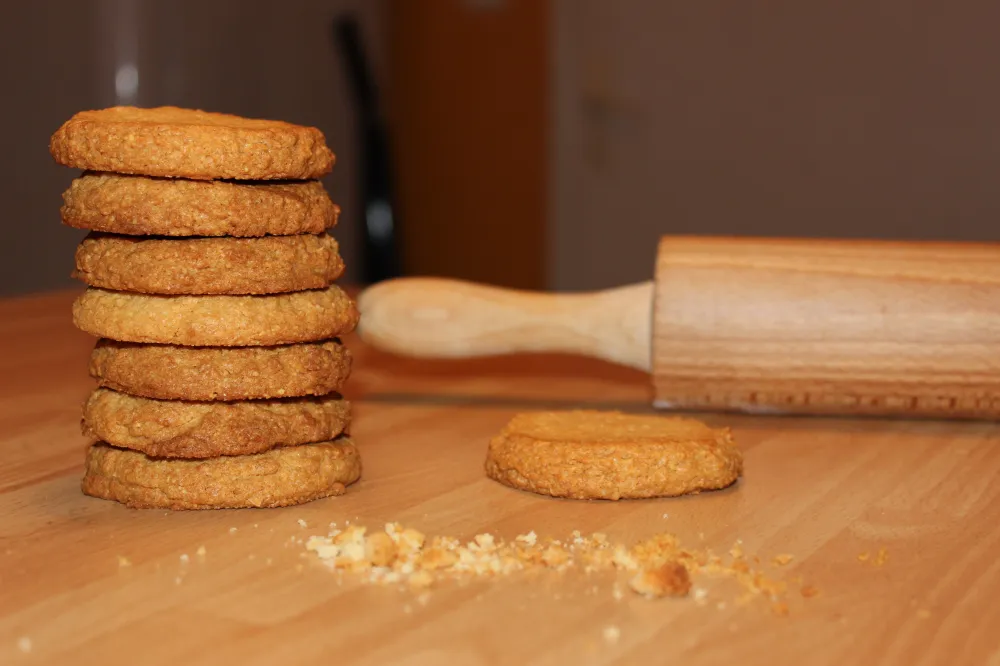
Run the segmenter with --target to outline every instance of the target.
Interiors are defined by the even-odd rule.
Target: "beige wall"
[[[54,164],[47,151],[49,135],[77,110],[115,104],[114,71],[120,58],[137,57],[139,73],[138,105],[170,104],[287,120],[321,127],[340,162],[325,184],[345,212],[334,234],[341,242],[349,267],[357,267],[359,218],[355,201],[356,179],[351,158],[355,154],[353,113],[343,75],[331,41],[330,19],[346,8],[359,11],[376,55],[384,52],[380,0],[295,0],[287,3],[262,0],[84,0],[80,2],[5,2],[0,34],[4,57],[0,65],[0,85],[4,98],[0,114],[5,159],[0,164],[0,200],[4,205],[0,224],[0,294],[24,293],[70,285],[73,249],[83,234],[59,224],[60,195],[76,172]]]
[[[553,181],[550,285],[560,289],[599,288],[651,277],[656,237],[668,233],[1000,239],[1000,2],[933,3],[898,0],[827,2],[600,0],[555,0]]]

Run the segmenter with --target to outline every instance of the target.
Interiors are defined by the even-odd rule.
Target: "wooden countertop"
[[[1000,664],[1000,506],[1000,431],[994,424],[752,417],[704,415],[711,424],[728,424],[746,453],[746,476],[735,489],[678,499],[611,503],[559,501],[510,490],[483,477],[482,464],[487,440],[517,409],[580,405],[648,411],[650,390],[643,375],[593,362],[552,357],[437,363],[387,358],[348,338],[357,359],[347,395],[355,404],[354,435],[364,455],[364,479],[341,497],[285,509],[200,512],[134,511],[80,494],[84,438],[79,434],[80,404],[93,385],[85,370],[93,339],[71,328],[69,292],[0,302],[0,664],[209,664],[333,663],[344,664],[569,664],[654,663],[715,664]],[[701,581],[707,597],[649,601],[630,594],[616,601],[610,579],[567,573],[436,586],[420,604],[412,592],[342,581],[295,541],[347,520],[375,527],[394,520],[426,532],[468,539],[484,530],[508,538],[527,531],[563,538],[573,530],[605,532],[612,540],[632,541],[668,529],[686,543],[725,554],[738,538],[748,556],[759,555],[769,576],[809,583],[820,591],[810,599],[789,593],[788,616],[775,615],[767,603],[738,604],[725,582]],[[767,566],[779,552],[795,555],[786,567]],[[876,565],[880,548],[888,558]]]

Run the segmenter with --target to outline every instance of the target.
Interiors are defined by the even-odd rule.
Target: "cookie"
[[[93,335],[120,341],[198,346],[255,346],[317,341],[336,337],[354,330],[360,317],[354,301],[336,285],[324,289],[269,295],[245,295],[173,296],[136,294],[90,287],[73,303],[73,320],[77,327]]]
[[[153,294],[208,295],[270,294],[327,287],[342,274],[344,267],[336,241],[327,234],[255,238],[209,238],[163,239],[91,233],[77,248],[75,277],[89,285],[106,289]]]
[[[149,399],[100,388],[93,391],[84,405],[82,424],[83,435],[122,448],[133,449],[155,457],[205,458],[223,455],[248,455],[276,448],[332,439],[347,431],[351,417],[351,404],[336,394],[318,398],[309,398],[221,402],[203,402]]]
[[[220,179],[256,180],[293,179],[314,179],[329,174],[336,160],[320,130],[279,121],[246,118],[233,115],[172,107],[143,108],[129,107],[113,107],[105,109],[79,112],[63,124],[50,138],[50,153],[58,164],[86,170],[201,180]]]
[[[85,494],[122,503],[132,508],[161,508],[174,510],[277,507],[301,504],[321,498],[343,494],[347,486],[357,481],[361,474],[361,460],[356,446],[347,437],[338,440],[277,449],[246,456],[227,456],[197,460],[151,458],[140,452],[116,448],[100,442],[91,445],[87,451],[82,489]]]
[[[129,235],[258,237],[269,235],[287,235],[324,232],[337,224],[340,210],[319,181],[279,183],[240,183],[162,179],[102,173],[87,173],[75,179],[63,194],[63,204],[60,211],[63,223],[74,228]]]
[[[350,375],[352,360],[351,352],[337,340],[266,347],[193,347],[141,344],[102,339],[95,346],[90,359],[90,373],[101,386],[148,398],[195,400],[236,400],[328,394],[340,390]]]
[[[628,415],[615,412],[568,411],[516,415],[489,444],[485,469],[489,477],[507,486],[540,494],[577,499],[610,499],[666,497],[728,487],[742,475],[742,453],[734,444],[728,429],[713,429],[692,419]]]

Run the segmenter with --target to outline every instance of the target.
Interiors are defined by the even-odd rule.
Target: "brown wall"
[[[972,239],[1000,239],[1000,39],[1000,2],[913,2],[901,0],[818,2],[603,0],[558,0],[555,22],[555,103],[550,285],[567,289],[599,288],[651,277],[655,239],[662,233],[698,233]]]

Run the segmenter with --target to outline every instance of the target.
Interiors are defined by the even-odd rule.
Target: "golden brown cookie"
[[[172,107],[145,108],[113,107],[105,109],[79,112],[63,124],[50,139],[50,154],[62,165],[87,170],[166,177],[178,177],[203,180],[214,179],[269,180],[280,179],[316,179],[331,172],[335,160],[320,130],[279,121],[245,118],[233,115]]]
[[[67,226],[97,231],[132,235],[253,237],[324,232],[336,225],[340,211],[319,181],[270,183],[236,183],[216,181],[196,181],[154,178],[103,173],[87,173],[72,181],[71,186],[63,193],[62,220]]]
[[[485,468],[488,476],[504,485],[541,494],[578,499],[609,499],[667,497],[726,487],[735,482],[742,473],[742,453],[733,442],[728,429],[713,429],[693,419],[628,415],[615,412],[570,411],[521,414],[516,416],[489,444]]]
[[[270,294],[327,287],[342,274],[344,267],[336,241],[327,234],[255,238],[201,238],[167,239],[99,234],[90,234],[77,248],[75,277],[89,285],[114,290],[155,294],[210,295]]]
[[[193,347],[128,343],[102,339],[96,345],[90,357],[90,374],[103,386],[135,395],[160,399],[205,400],[236,400],[328,394],[340,390],[350,375],[352,360],[351,352],[337,340],[263,347]]]
[[[135,294],[90,287],[73,303],[73,320],[77,327],[93,335],[121,341],[199,346],[257,346],[316,341],[337,337],[355,329],[359,314],[354,301],[336,285],[325,289],[270,295],[248,296],[217,295],[201,296],[172,296]]]
[[[133,449],[157,457],[205,458],[223,455],[247,455],[276,448],[332,439],[348,430],[351,417],[350,403],[336,394],[320,398],[309,398],[223,402],[199,402],[142,398],[106,389],[96,389],[87,399],[83,411],[82,430],[85,436],[105,441],[117,447]]]
[[[175,510],[235,508],[265,508],[301,504],[321,498],[343,494],[347,486],[357,481],[361,474],[361,461],[357,448],[350,439],[342,438],[338,440],[277,449],[246,456],[227,456],[197,460],[151,458],[140,452],[117,448],[98,442],[88,448],[82,490],[87,495],[117,501],[133,508],[163,508]]]

